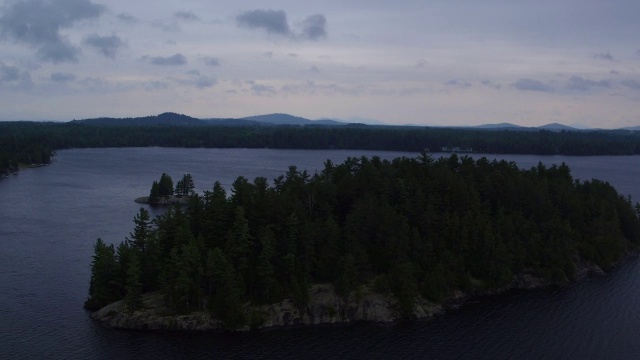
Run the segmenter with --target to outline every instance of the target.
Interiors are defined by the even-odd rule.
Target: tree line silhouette
[[[198,126],[117,126],[93,125],[74,122],[63,123],[11,122],[0,122],[0,172],[4,173],[16,170],[19,164],[48,163],[54,150],[75,148],[130,147],[162,146],[167,147],[247,148],[334,149],[385,150],[419,152],[424,150],[438,152],[445,148],[471,149],[475,152],[482,153],[590,155],[629,155],[640,154],[640,131],[613,130],[609,131],[570,131],[554,132],[546,130],[530,131],[461,129],[445,128],[378,126],[270,126],[266,127]]]

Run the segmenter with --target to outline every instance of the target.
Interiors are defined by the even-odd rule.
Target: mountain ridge
[[[72,123],[107,126],[217,126],[240,127],[265,126],[336,126],[336,127],[353,125],[377,127],[410,127],[431,127],[461,129],[494,130],[525,131],[537,131],[542,130],[558,132],[565,131],[574,131],[579,132],[605,130],[596,128],[576,127],[557,123],[553,123],[532,127],[528,127],[505,122],[484,124],[472,126],[434,126],[410,124],[404,125],[372,124],[350,122],[337,119],[329,119],[325,118],[314,120],[284,113],[275,113],[237,118],[195,118],[184,114],[165,112],[160,114],[141,117],[115,118],[103,117],[69,121]],[[640,131],[640,125],[609,130]]]

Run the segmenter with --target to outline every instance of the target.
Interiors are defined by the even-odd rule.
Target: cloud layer
[[[65,36],[61,34],[61,30],[70,28],[80,21],[99,17],[104,11],[104,6],[93,3],[87,0],[59,0],[55,1],[30,0],[19,2],[14,2],[6,9],[0,18],[0,32],[3,36],[29,45],[37,49],[37,54],[40,59],[56,63],[63,62],[74,62],[78,60],[79,48],[70,42]]]
[[[101,36],[96,34],[92,34],[84,39],[83,43],[98,50],[103,55],[108,58],[114,59],[119,49],[125,45],[124,41],[119,37],[115,35],[107,36]]]
[[[541,125],[543,121],[604,127],[640,125],[640,52],[638,43],[640,2],[629,0],[584,0],[524,2],[508,5],[503,1],[463,2],[434,0],[426,8],[423,0],[409,0],[397,2],[328,0],[315,3],[284,0],[268,5],[255,1],[238,3],[195,0],[184,2],[77,0],[4,0],[0,7],[0,119],[65,119],[86,117],[150,115],[161,109],[202,117],[239,117],[264,113],[285,112],[310,118],[368,118],[396,124],[455,125],[508,122],[524,125]]]
[[[327,21],[325,16],[321,14],[316,14],[308,16],[299,24],[301,28],[299,32],[292,31],[289,25],[286,12],[282,10],[263,10],[259,9],[246,11],[240,14],[236,18],[236,22],[238,26],[244,28],[262,30],[270,34],[285,36],[294,39],[311,40],[313,41],[328,37],[326,32]]]
[[[316,14],[309,16],[303,21],[302,26],[302,37],[311,40],[318,40],[327,36],[326,27],[327,22],[325,16],[321,14]]]
[[[236,17],[237,24],[242,27],[253,29],[260,29],[265,31],[268,33],[283,35],[289,35],[290,31],[286,13],[282,10],[250,10],[242,13]]]
[[[552,86],[547,85],[541,81],[525,78],[516,81],[513,85],[516,89],[526,91],[552,92],[554,90]]]
[[[149,61],[150,64],[162,66],[179,66],[187,64],[187,59],[184,55],[180,53],[175,54],[170,56],[164,57],[160,56],[150,57],[145,57],[145,59]]]

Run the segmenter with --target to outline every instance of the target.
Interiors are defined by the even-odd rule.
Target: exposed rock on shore
[[[260,319],[257,323],[252,321],[253,328],[262,329],[278,327],[331,324],[341,324],[362,321],[378,323],[390,323],[402,318],[397,300],[392,295],[378,294],[362,286],[345,298],[338,295],[331,284],[317,284],[311,287],[309,304],[302,309],[296,307],[292,300],[288,299],[273,304],[257,307],[246,303],[245,314],[258,314]],[[151,330],[196,331],[225,330],[223,324],[208,313],[203,311],[195,312],[185,315],[170,314],[164,303],[162,292],[154,292],[143,295],[143,308],[132,312],[128,312],[123,301],[113,303],[91,314],[92,318],[105,323],[110,327],[124,329]],[[436,304],[421,298],[416,299],[412,317],[419,319],[429,318],[442,313],[448,309],[454,309],[474,295],[495,295],[514,289],[532,289],[548,287],[553,284],[531,273],[517,274],[511,283],[503,288],[471,295],[457,292],[443,304]],[[580,279],[592,274],[604,274],[603,270],[594,264],[579,261],[576,268],[576,279]],[[249,324],[237,330],[250,330]]]
[[[337,295],[332,285],[322,284],[311,287],[311,302],[301,311],[290,299],[270,305],[255,307],[246,304],[244,312],[260,314],[262,322],[253,325],[260,329],[287,326],[331,324],[365,321],[381,323],[387,323],[399,320],[401,316],[397,302],[392,296],[373,293],[365,289],[352,293],[347,300]],[[167,315],[162,294],[158,292],[143,295],[143,309],[132,312],[128,312],[123,301],[113,303],[93,313],[91,318],[104,322],[110,327],[125,329],[191,331],[223,330],[223,326],[220,321],[213,318],[206,312],[197,312],[186,315]],[[414,314],[415,318],[427,318],[443,312],[442,306],[420,299],[416,303]],[[250,330],[248,325],[238,330]]]
[[[364,321],[383,323],[393,322],[402,318],[397,302],[393,296],[374,293],[365,288],[354,291],[346,300],[336,294],[332,285],[323,284],[312,286],[310,293],[311,299],[309,305],[301,311],[289,299],[278,303],[260,307],[259,311],[266,315],[264,323],[261,327],[265,328],[281,326],[330,324]],[[413,316],[417,318],[427,318],[443,312],[441,305],[431,303],[423,299],[417,299],[415,306]]]
[[[185,315],[169,315],[167,310],[164,305],[163,295],[159,292],[154,292],[143,295],[143,309],[138,311],[128,312],[123,301],[119,301],[108,305],[97,311],[91,314],[91,318],[105,322],[109,327],[124,329],[149,330],[197,331],[202,331],[222,329],[221,323],[211,317],[208,313],[202,312],[198,312]]]

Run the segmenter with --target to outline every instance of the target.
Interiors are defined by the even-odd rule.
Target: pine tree
[[[184,175],[182,180],[183,182],[183,195],[187,196],[188,195],[192,195],[194,192],[195,187],[193,179],[191,174],[188,174]]]
[[[275,249],[273,244],[274,238],[273,231],[269,228],[267,228],[262,231],[259,239],[261,249],[258,258],[256,271],[257,285],[256,283],[257,298],[259,302],[267,303],[272,300],[277,290],[277,282],[274,277],[275,273],[273,263],[273,258],[275,253]]]
[[[161,196],[160,191],[159,183],[156,181],[154,181],[151,188],[149,198],[149,202],[152,203],[157,202]]]
[[[184,189],[183,180],[178,180],[175,186],[175,195],[180,196],[186,195],[184,193]]]
[[[129,312],[134,311],[141,308],[143,304],[142,299],[142,293],[143,285],[141,281],[142,272],[141,271],[140,256],[138,250],[132,250],[129,257],[129,262],[127,270],[125,303]]]
[[[91,275],[89,293],[89,297],[83,306],[90,310],[97,310],[110,303],[119,299],[119,294],[115,285],[117,276],[116,271],[117,267],[115,255],[115,250],[113,244],[107,245],[98,237],[94,246],[94,253],[91,268]]]
[[[149,211],[141,207],[138,214],[134,218],[135,227],[133,232],[128,235],[132,238],[126,238],[126,241],[129,246],[138,249],[143,257],[146,252],[146,245],[151,235],[152,229]]]
[[[206,243],[209,248],[220,247],[225,249],[227,230],[229,227],[229,205],[226,192],[219,181],[215,181],[212,191],[206,191],[204,195],[204,207],[205,205],[203,225]]]
[[[159,187],[159,195],[162,196],[169,196],[173,195],[174,191],[174,187],[173,182],[170,176],[165,173],[164,172],[161,176],[158,187]]]

